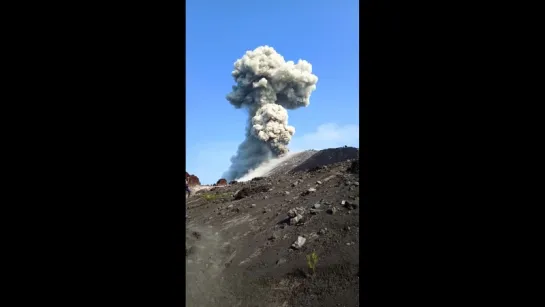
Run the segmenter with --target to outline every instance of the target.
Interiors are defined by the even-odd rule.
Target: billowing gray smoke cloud
[[[249,117],[246,129],[246,138],[239,146],[236,155],[231,158],[232,165],[222,176],[228,180],[239,178],[268,159],[286,154],[289,150],[287,146],[295,132],[295,128],[288,125],[288,118],[287,109],[293,109],[309,106],[311,92],[315,90],[318,79],[312,72],[312,65],[306,61],[300,59],[296,65],[293,61],[287,61],[270,46],[261,46],[252,51],[247,51],[245,55],[234,63],[234,70],[232,74],[236,83],[231,92],[227,96],[227,100],[236,108],[246,108],[249,112]]]

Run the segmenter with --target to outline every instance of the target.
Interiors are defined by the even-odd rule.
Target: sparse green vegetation
[[[313,254],[307,255],[307,264],[310,270],[311,268],[312,270],[313,275],[315,272],[315,268],[318,261],[318,257],[316,253],[314,252],[311,253]]]
[[[221,193],[217,194],[211,193],[206,193],[202,195],[202,198],[208,201],[219,199],[226,199],[231,198],[231,193]]]

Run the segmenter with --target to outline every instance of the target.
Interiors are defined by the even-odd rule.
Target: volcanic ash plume
[[[284,58],[271,47],[267,46],[261,46],[252,51],[247,51],[245,55],[234,63],[234,70],[232,74],[236,83],[231,93],[227,94],[227,100],[236,108],[245,108],[250,112],[246,129],[246,138],[239,147],[236,154],[231,159],[232,164],[223,176],[228,180],[237,179],[270,158],[282,156],[289,151],[287,146],[295,132],[295,128],[288,125],[288,118],[287,109],[293,109],[309,106],[311,92],[315,90],[318,79],[312,72],[312,65],[306,61],[300,59],[296,65],[293,61],[285,62]]]

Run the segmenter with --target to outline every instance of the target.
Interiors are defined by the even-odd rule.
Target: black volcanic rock
[[[359,163],[359,159],[353,161],[350,166],[347,170],[349,172],[355,174],[359,174],[360,165]]]

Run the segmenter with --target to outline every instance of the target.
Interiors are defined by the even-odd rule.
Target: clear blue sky
[[[312,65],[314,74],[318,76],[317,89],[312,93],[309,107],[289,111],[289,125],[295,126],[296,132],[290,144],[290,150],[320,149],[346,145],[359,147],[359,136],[357,131],[359,110],[359,35],[358,0],[302,0],[252,1],[186,0],[186,159],[187,171],[198,176],[203,184],[214,184],[230,165],[230,157],[235,154],[238,144],[243,141],[247,114],[243,109],[235,109],[225,98],[235,83],[231,75],[233,63],[248,51],[262,45],[270,45],[288,61],[308,60]]]

